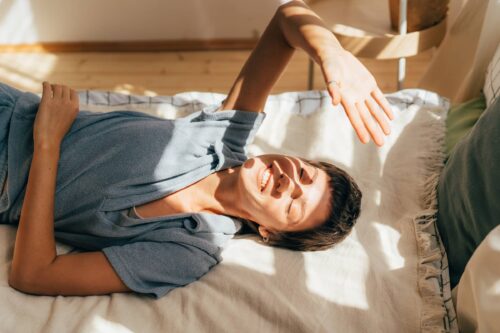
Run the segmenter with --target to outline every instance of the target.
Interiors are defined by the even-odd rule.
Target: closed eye
[[[319,172],[318,168],[313,168],[315,169],[315,173],[313,177],[312,178],[308,177],[310,178],[310,183],[308,184],[313,184],[316,179],[318,176]],[[301,212],[301,219],[303,215],[304,217],[305,211],[305,203],[303,202],[301,206],[302,207]],[[292,206],[294,199],[291,198],[290,203],[287,210],[287,215],[288,215]],[[302,168],[301,167],[299,180],[303,179],[302,178],[302,176],[305,170],[306,169]]]
[[[302,180],[302,177],[304,172],[304,168],[302,166],[301,168],[299,178],[299,180]],[[293,198],[292,200],[291,198],[290,203],[287,210],[287,214],[289,214],[291,207],[293,203]]]
[[[316,177],[317,170],[315,170],[316,172],[314,176],[312,177],[311,178],[310,171],[307,171],[307,180],[302,180],[302,177],[305,172],[306,172],[305,168],[301,168],[300,177],[300,181],[306,183],[304,184],[308,185],[312,184],[314,180]]]

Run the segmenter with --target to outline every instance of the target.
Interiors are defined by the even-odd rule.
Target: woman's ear
[[[258,228],[259,234],[260,234],[262,238],[269,238],[270,233],[272,233],[265,227],[260,225]]]

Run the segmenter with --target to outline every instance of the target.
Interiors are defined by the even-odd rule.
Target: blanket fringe
[[[421,332],[458,332],[454,307],[452,302],[447,259],[436,225],[437,217],[437,188],[440,174],[444,166],[445,155],[443,150],[445,137],[445,123],[447,107],[437,107],[426,110],[435,118],[429,125],[433,134],[422,138],[424,145],[429,148],[424,156],[419,156],[426,167],[423,171],[425,181],[422,185],[423,196],[421,200],[424,209],[414,219],[418,252],[418,286],[423,302],[423,309],[421,315]],[[436,117],[440,121],[435,121]]]

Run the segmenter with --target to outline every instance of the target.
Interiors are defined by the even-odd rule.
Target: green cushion
[[[438,187],[438,215],[437,226],[448,256],[451,285],[453,287],[458,283],[468,261],[477,247],[490,231],[500,223],[500,98],[497,98],[481,115],[471,130],[456,144],[449,157],[440,176]]]
[[[481,94],[481,96],[459,105],[454,106],[449,110],[446,122],[446,128],[447,130],[445,138],[445,146],[446,156],[448,157],[458,141],[469,132],[486,108],[486,100],[484,94]]]

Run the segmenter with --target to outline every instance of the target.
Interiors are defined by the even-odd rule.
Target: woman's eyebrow
[[[303,199],[299,201],[301,202],[300,207],[300,213],[301,211],[300,218],[299,218],[294,222],[291,224],[297,224],[304,219],[304,217],[306,214],[306,201],[307,200]],[[315,181],[318,176],[319,173],[318,168],[315,167],[308,163],[304,163],[315,169],[316,171],[314,175],[311,180],[311,184],[308,185],[311,185]]]
[[[303,220],[303,219],[305,215],[306,205],[305,199],[301,200],[302,204],[301,205],[301,217],[294,223],[292,224],[296,224]],[[311,181],[311,184],[308,185],[312,185],[318,176],[319,172],[318,168],[313,166],[308,163],[306,163],[310,166],[314,168],[316,172]]]
[[[315,170],[316,171],[315,174],[312,179],[311,182],[312,183],[315,181],[319,173],[319,171],[317,167],[313,167]]]
[[[308,185],[311,185],[315,181],[319,173],[319,171],[317,167],[310,165],[312,164],[306,163],[308,165],[314,169],[315,169],[315,173],[311,180],[311,184]]]

